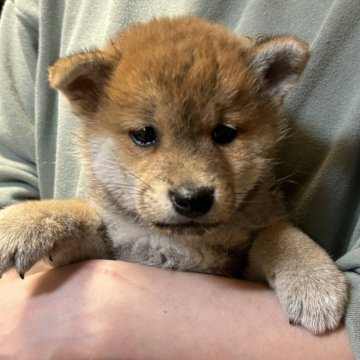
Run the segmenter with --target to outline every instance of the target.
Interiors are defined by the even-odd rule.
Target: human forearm
[[[205,275],[170,272],[129,263],[106,261],[91,261],[27,277],[24,282],[20,280],[1,280],[0,285],[0,303],[2,311],[0,317],[0,355],[15,354],[20,358],[42,355],[44,359],[52,357],[91,358],[174,359],[321,359],[347,359],[352,357],[345,329],[321,337],[315,336],[303,329],[289,324],[272,291],[260,285]]]

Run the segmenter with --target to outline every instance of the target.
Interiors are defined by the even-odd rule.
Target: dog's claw
[[[23,272],[19,272],[19,275],[22,280],[24,280],[24,276],[25,277]]]
[[[50,262],[53,262],[53,258],[52,258],[51,254],[49,254],[49,258],[48,256]]]

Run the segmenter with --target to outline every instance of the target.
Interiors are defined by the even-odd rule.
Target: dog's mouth
[[[168,231],[175,234],[188,234],[201,235],[219,226],[221,224],[219,223],[202,223],[191,221],[190,222],[178,223],[165,223],[157,222],[153,223],[154,226],[159,229]]]

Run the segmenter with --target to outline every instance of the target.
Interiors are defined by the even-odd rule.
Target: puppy
[[[344,315],[347,299],[346,279],[327,254],[307,236],[288,222],[284,213],[280,193],[274,186],[273,168],[276,146],[282,135],[281,108],[284,98],[300,77],[309,58],[308,45],[293,36],[253,39],[236,36],[220,25],[190,17],[166,18],[136,25],[123,32],[104,49],[80,53],[59,60],[49,71],[50,84],[66,97],[72,110],[81,120],[79,144],[82,164],[86,172],[88,197],[83,199],[30,201],[9,206],[0,212],[0,274],[15,266],[21,277],[41,258],[50,258],[55,267],[83,259],[97,258],[118,259],[174,270],[199,272],[267,281],[275,291],[292,324],[300,324],[317,334],[336,328]]]

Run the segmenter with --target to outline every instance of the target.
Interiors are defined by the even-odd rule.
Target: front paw
[[[315,334],[320,334],[338,327],[342,321],[346,308],[348,296],[347,282],[345,276],[337,268],[334,264],[320,268],[309,270],[300,269],[297,273],[291,272],[285,272],[277,275],[274,281],[274,287],[282,305],[288,313],[290,323],[302,325]]]
[[[23,278],[26,271],[30,269],[36,262],[45,257],[50,257],[57,240],[64,231],[64,223],[63,218],[60,222],[55,211],[53,212],[48,207],[43,205],[41,201],[31,201],[10,206],[0,211],[0,276],[9,269],[15,268],[19,275]]]

